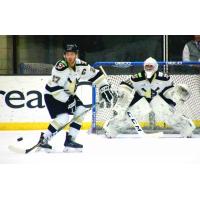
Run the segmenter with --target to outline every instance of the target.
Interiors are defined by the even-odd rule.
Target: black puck
[[[21,137],[16,140],[18,141],[22,141],[24,139]]]

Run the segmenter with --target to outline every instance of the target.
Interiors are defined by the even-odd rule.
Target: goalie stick
[[[134,127],[136,131],[140,136],[150,138],[148,137],[153,138],[151,137],[155,138],[158,138],[162,136],[163,134],[163,132],[152,133],[148,134],[144,132],[142,128],[136,119],[132,114],[131,112],[127,111],[127,114],[131,121],[134,126]]]
[[[27,154],[38,147],[40,147],[38,146],[42,143],[39,142],[38,143],[30,148],[26,149],[22,149],[17,147],[13,145],[9,145],[8,148],[10,150],[16,153]],[[79,115],[73,118],[67,123],[63,126],[64,127],[58,130],[58,131],[62,130],[64,128],[75,120],[76,120],[80,117],[84,115],[90,111],[90,110],[99,105],[99,103],[95,104],[97,105],[94,105],[87,110],[86,110]]]

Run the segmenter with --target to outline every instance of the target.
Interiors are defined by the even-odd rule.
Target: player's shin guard
[[[80,124],[76,122],[72,122],[70,125],[69,134],[70,135],[72,136],[73,140],[75,140],[81,128],[81,125]]]
[[[59,131],[65,126],[69,118],[70,117],[66,114],[61,114],[59,115],[52,121],[48,127],[48,130],[44,133],[44,137],[47,138],[48,138],[48,140],[50,139]]]
[[[70,125],[69,133],[66,133],[66,138],[64,143],[65,149],[64,147],[64,152],[67,152],[72,149],[76,150],[78,149],[82,149],[83,147],[83,145],[76,143],[75,140],[81,128],[82,123],[84,118],[84,115],[79,115],[82,113],[86,110],[86,108],[82,106],[79,106],[74,114],[74,117],[75,119]]]
[[[74,119],[72,123],[70,123],[69,135],[71,135],[73,140],[75,140],[81,128],[83,120],[84,120],[84,115],[78,116],[86,110],[86,108],[82,106],[79,106],[74,114],[75,121]],[[76,117],[79,116],[78,118]]]

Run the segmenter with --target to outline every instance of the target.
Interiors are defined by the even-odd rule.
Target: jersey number
[[[54,75],[53,76],[52,80],[54,83],[58,83],[58,82],[60,79],[61,78]]]

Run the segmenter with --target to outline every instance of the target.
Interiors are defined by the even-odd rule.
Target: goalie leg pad
[[[116,103],[113,109],[115,113],[115,114],[122,115],[118,118],[123,118],[125,114],[125,113],[129,106],[134,96],[134,90],[132,89],[133,90],[128,89],[123,85],[122,84],[119,88],[118,93],[118,98]]]
[[[126,128],[127,130],[128,125],[127,124],[127,120],[126,122],[125,118],[121,118],[121,119],[116,116],[110,120],[106,121],[103,127],[103,128],[105,131],[105,135],[109,138],[115,138],[119,133],[123,133]]]
[[[147,98],[142,97],[144,98],[142,98],[133,105],[128,108],[128,112],[129,111],[135,116],[140,116],[138,115],[143,116],[148,114],[152,111],[152,107],[151,109],[150,105],[146,99]]]
[[[176,122],[175,126],[173,126],[174,129],[180,132],[183,137],[192,137],[193,130],[196,128],[194,124],[191,119],[189,119],[186,117],[182,115],[183,116],[178,116],[178,118]]]
[[[111,138],[115,138],[117,135],[118,134],[115,126],[113,122],[114,121],[106,121],[103,127],[103,128],[105,131],[105,133],[106,137]]]
[[[177,112],[175,108],[167,104],[160,96],[156,96],[151,102],[150,104],[151,104],[153,110],[158,118],[163,120],[170,126],[175,130],[179,132],[184,137],[192,137],[192,133],[195,128],[195,126],[193,122],[189,119],[180,113]]]
[[[174,114],[170,116],[169,117],[169,118],[165,120],[167,124],[171,126],[174,130],[179,131],[183,138],[184,137],[192,137],[193,130],[195,129],[195,126],[191,119],[189,119],[186,117],[182,115],[178,114],[174,113],[176,114]]]
[[[132,113],[132,115],[139,119],[140,118],[146,115],[152,111],[152,110],[149,104],[145,98],[141,98],[140,100],[135,103],[135,104],[127,108],[125,105],[127,105],[127,100],[128,99],[119,99],[117,103],[113,109],[114,112],[117,112],[116,116],[115,116],[110,120],[105,123],[103,128],[104,128],[106,136],[110,138],[116,137],[118,133],[122,132],[133,126],[133,125],[129,118],[125,113],[127,112],[127,110]],[[129,105],[129,104],[132,99],[133,98],[131,98],[128,104],[128,107]],[[125,102],[126,100],[126,104]]]

